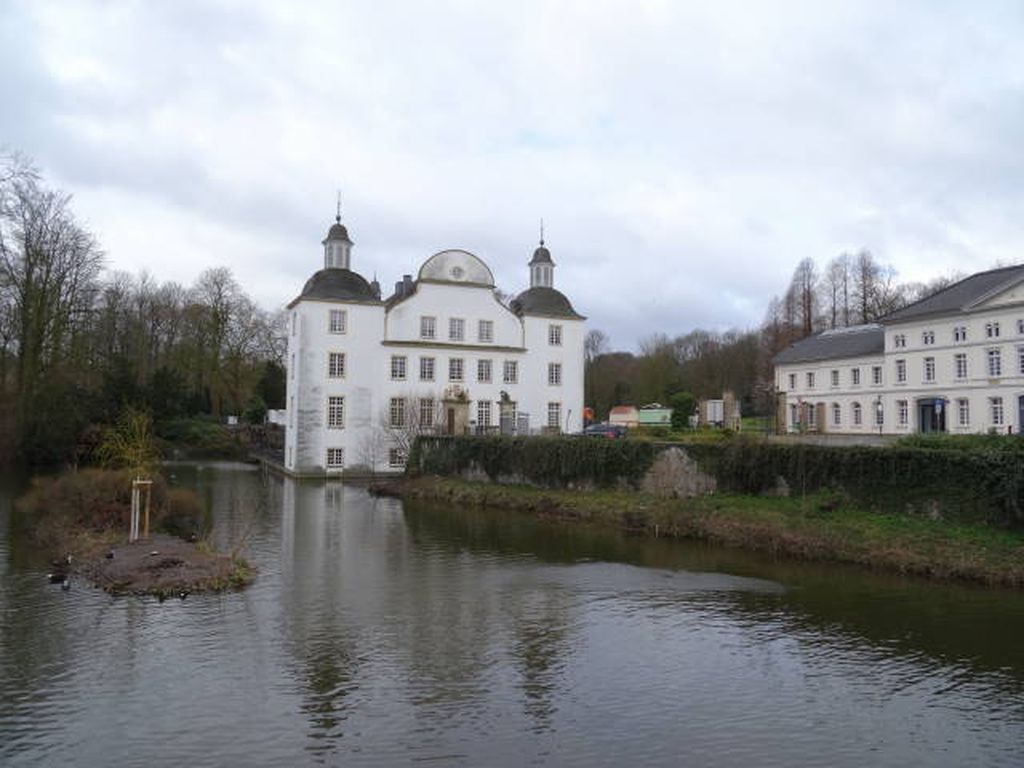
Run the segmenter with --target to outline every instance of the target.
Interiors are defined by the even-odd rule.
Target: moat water
[[[241,465],[171,466],[175,483],[197,488],[208,500],[215,543],[226,549],[242,544],[260,575],[245,592],[171,599],[115,598],[78,581],[66,592],[46,580],[47,561],[25,544],[10,510],[17,483],[0,486],[0,766],[119,766],[446,765],[463,766],[1019,766],[1024,764],[1024,593],[938,584],[841,567],[795,563],[698,544],[635,538],[607,530],[541,521],[516,513],[449,508],[372,498],[361,488],[332,483],[297,483]]]

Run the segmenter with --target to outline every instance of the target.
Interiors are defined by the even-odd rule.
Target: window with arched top
[[[858,426],[862,424],[862,410],[860,402],[854,402],[852,405],[852,420],[854,425]]]

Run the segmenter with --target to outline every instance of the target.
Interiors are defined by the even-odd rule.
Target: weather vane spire
[[[543,246],[544,244],[544,226],[543,217],[540,220],[540,245]]]
[[[340,189],[337,193],[336,216],[336,222],[340,224],[340,212],[341,200]]]

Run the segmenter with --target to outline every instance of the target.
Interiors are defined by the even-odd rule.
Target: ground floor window
[[[799,409],[797,404],[790,404],[790,423],[793,428],[798,428],[800,423],[799,416]]]
[[[966,427],[970,424],[969,401],[965,398],[957,399],[958,425],[962,427]]]
[[[491,424],[491,402],[489,401],[482,400],[477,402],[477,424],[481,427],[489,427]]]
[[[339,469],[344,467],[344,448],[327,448],[327,459],[326,464],[328,469]]]
[[[897,402],[898,422],[899,426],[904,427],[908,425],[909,421],[909,405],[907,400],[898,400]]]
[[[559,428],[561,421],[561,402],[549,402],[547,408],[548,414],[547,425],[550,427]]]
[[[859,402],[854,402],[852,405],[852,421],[855,426],[860,426],[862,423],[862,410],[861,406]]]
[[[395,447],[389,449],[389,467],[396,468],[406,466],[406,455],[404,450],[400,448]]]
[[[991,421],[994,426],[1002,426],[1004,423],[1003,397],[991,397],[989,399],[991,415]]]
[[[875,403],[875,422],[876,426],[881,426],[884,422],[884,410],[882,402],[880,400]]]
[[[841,406],[837,403],[833,403],[831,407],[832,413],[832,422],[833,426],[841,426]]]
[[[812,403],[806,404],[807,414],[807,424],[809,428],[813,428],[816,424],[816,406]]]

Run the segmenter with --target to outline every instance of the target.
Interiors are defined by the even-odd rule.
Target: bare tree
[[[822,283],[825,302],[828,313],[828,323],[830,328],[845,327],[850,325],[850,306],[851,260],[849,254],[844,252],[830,261],[825,272]]]

